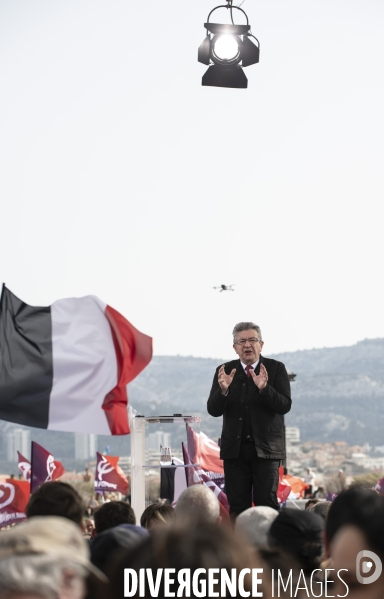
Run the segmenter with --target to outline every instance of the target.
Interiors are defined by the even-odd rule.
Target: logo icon
[[[18,466],[20,471],[21,471],[23,476],[24,480],[29,481],[30,481],[31,477],[31,466],[29,462],[19,462]]]
[[[11,504],[15,496],[15,489],[13,485],[8,483],[0,483],[0,509],[1,509]]]
[[[356,559],[356,576],[359,583],[364,584],[370,584],[376,581],[380,576],[382,572],[382,563],[380,559],[374,552],[367,550],[363,550],[358,553]],[[366,574],[372,571],[373,563],[375,566],[374,572],[369,576],[362,576],[362,573]],[[361,571],[360,568],[360,563],[361,565]]]
[[[52,478],[53,474],[56,469],[56,466],[54,462],[54,458],[53,455],[49,455],[47,459],[47,465],[46,463],[47,473],[48,475],[45,481],[45,482],[49,482],[53,480]]]
[[[107,474],[113,471],[114,469],[113,467],[104,456],[102,456],[102,460],[98,463],[97,467],[98,473],[98,478],[100,481],[103,480],[103,475]]]

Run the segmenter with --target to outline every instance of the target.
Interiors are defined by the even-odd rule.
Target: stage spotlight
[[[202,86],[209,86],[239,88],[247,88],[247,79],[242,68],[259,62],[260,43],[252,34],[246,13],[239,7],[232,5],[233,0],[227,0],[227,5],[221,5],[214,8],[209,14],[204,26],[207,30],[207,35],[198,50],[198,61],[209,66],[202,79]],[[220,8],[226,8],[230,10],[232,24],[209,23],[211,13]],[[240,11],[246,16],[247,25],[238,25],[233,23],[233,8]],[[257,45],[250,40],[251,36],[256,40]]]

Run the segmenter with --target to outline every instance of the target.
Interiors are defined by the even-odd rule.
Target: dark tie
[[[247,365],[245,370],[246,370],[247,377],[250,377],[251,375],[250,371],[254,369],[253,368],[251,365]]]

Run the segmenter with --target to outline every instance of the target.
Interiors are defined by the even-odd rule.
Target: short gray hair
[[[278,511],[268,506],[258,506],[249,508],[243,512],[236,518],[235,529],[245,536],[254,547],[264,549],[269,548],[268,539],[268,533],[272,523],[278,515]]]
[[[75,588],[88,576],[85,568],[74,561],[60,557],[56,555],[34,554],[15,556],[0,561],[0,597],[7,597],[11,593],[31,594],[36,595],[45,599],[55,599],[59,596],[59,592],[64,582],[70,588]]]
[[[257,332],[258,336],[259,339],[262,340],[262,335],[261,330],[259,326],[252,322],[241,322],[237,324],[236,324],[234,328],[232,333],[233,335],[233,341],[235,344],[237,333],[247,330],[252,329],[253,329]]]
[[[201,484],[196,484],[189,487],[183,491],[177,501],[175,509],[175,516],[177,521],[189,521],[195,524],[203,522],[207,522],[215,523],[220,515],[220,504],[214,492],[206,486]]]

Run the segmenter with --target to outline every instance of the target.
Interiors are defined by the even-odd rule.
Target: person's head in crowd
[[[280,512],[270,527],[268,540],[271,547],[279,548],[291,555],[297,562],[302,570],[306,573],[310,574],[314,570],[319,567],[324,552],[323,541],[324,519],[320,516],[311,512],[311,510],[305,511],[298,509],[286,508]]]
[[[219,519],[220,513],[220,507],[218,499],[211,489],[204,485],[197,484],[189,487],[182,492],[177,501],[175,509],[175,518],[177,522],[184,523],[190,522],[195,524],[207,522],[214,523]]]
[[[95,510],[93,515],[95,524],[95,529],[93,535],[98,534],[110,528],[124,524],[136,524],[136,517],[133,508],[127,503],[123,501],[109,501],[111,502],[105,503]]]
[[[0,533],[0,598],[8,599],[83,599],[87,592],[88,576],[97,579],[97,587],[106,582],[106,577],[92,565],[89,559],[89,550],[78,526],[66,518],[45,516],[43,517],[34,517],[7,530]]]
[[[145,528],[131,524],[123,524],[104,531],[97,535],[92,542],[90,546],[92,563],[98,568],[104,572],[107,570],[109,562],[113,559],[115,554],[118,550],[123,548],[127,549],[135,546],[145,537],[149,534]]]
[[[248,540],[255,548],[268,548],[268,535],[270,527],[272,523],[278,515],[278,512],[273,508],[266,506],[259,506],[249,508],[243,512],[236,518],[235,529],[248,539]]]
[[[346,569],[342,576],[349,588],[348,599],[382,599],[384,595],[384,574],[383,570],[376,580],[369,581],[370,577],[377,575],[384,564],[384,498],[372,490],[356,487],[352,487],[339,494],[333,502],[329,510],[326,528],[326,536],[335,570]],[[340,581],[336,581],[335,594],[345,594],[345,589]],[[373,555],[366,556],[360,555],[362,551],[373,552]]]
[[[301,575],[301,570],[299,565],[292,555],[280,549],[261,549],[258,550],[261,557],[268,567],[275,582],[275,591],[274,596],[283,599],[292,599],[293,596],[299,599],[308,599],[308,594],[304,592],[303,581],[300,581]],[[292,595],[290,584],[286,584],[290,579],[292,582]],[[301,586],[302,591],[296,592],[297,586]],[[318,592],[318,585],[314,585],[314,589]],[[319,593],[318,597],[322,596]]]
[[[28,518],[36,516],[59,516],[75,522],[82,529],[83,516],[85,509],[83,501],[81,497],[74,487],[66,483],[58,481],[54,481],[42,484],[31,496],[26,509],[26,514]]]
[[[141,526],[149,530],[165,524],[168,524],[172,522],[174,515],[174,508],[170,505],[157,502],[150,505],[146,508],[142,514],[140,521]]]
[[[319,515],[326,521],[327,517],[330,507],[333,503],[329,501],[323,501],[315,504],[310,508],[310,511]]]
[[[85,534],[92,536],[95,527],[95,523],[93,518],[88,517],[83,519],[83,527]]]
[[[329,510],[325,532],[327,544],[331,544],[336,534],[342,526],[346,525],[359,523],[363,526],[372,519],[372,515],[377,515],[377,511],[383,503],[384,499],[373,490],[360,487],[360,486],[352,486],[348,489],[341,492],[333,501]]]
[[[236,569],[238,573],[245,568],[254,568],[263,567],[263,563],[250,546],[239,539],[232,529],[218,524],[207,524],[203,526],[190,526],[186,527],[175,524],[168,527],[159,527],[155,530],[135,548],[121,553],[115,560],[108,573],[110,584],[106,598],[116,598],[124,596],[124,568],[130,568],[138,572],[144,568],[152,571],[154,578],[159,568],[170,568],[176,570],[172,577],[177,581],[179,571],[183,569],[191,570],[191,580],[194,572],[200,568],[206,570],[213,568],[224,569],[230,573],[232,569]],[[262,585],[258,586],[258,591],[263,592],[265,597],[271,596],[268,585],[271,576],[264,576]],[[251,577],[247,574],[244,581],[245,590],[251,591]],[[158,596],[164,597],[164,578],[162,576]],[[149,599],[153,596],[146,585],[144,596]],[[206,584],[206,578],[202,572],[199,577],[200,583]],[[220,585],[215,585],[214,591],[220,595]],[[191,588],[191,597],[197,596]],[[139,596],[139,586],[135,596]],[[199,596],[208,596],[207,592]],[[239,593],[235,596],[240,597]]]
[[[311,498],[306,501],[305,506],[304,505],[305,510],[311,509],[315,504],[319,503],[320,500],[316,498]]]

